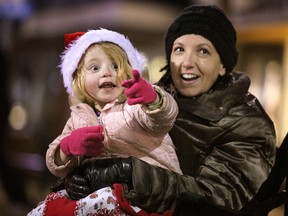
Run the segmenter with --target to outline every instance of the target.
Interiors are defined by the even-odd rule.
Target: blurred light
[[[35,171],[42,171],[46,169],[44,157],[39,154],[31,153],[13,152],[9,157],[9,159],[12,165],[15,167],[26,170]]]
[[[0,18],[13,19],[23,19],[30,15],[32,11],[32,7],[31,3],[27,0],[0,0]]]
[[[21,104],[17,104],[13,105],[10,111],[8,118],[9,123],[10,127],[14,129],[15,130],[22,130],[27,124],[28,115],[26,110],[24,106]]]
[[[161,74],[160,69],[165,65],[166,61],[165,58],[162,56],[157,56],[150,60],[148,67],[149,67],[149,72],[150,82],[153,83],[157,82],[163,75],[164,73],[163,71]]]
[[[274,112],[277,111],[278,107],[280,106],[281,96],[282,87],[281,82],[281,64],[276,61],[272,60],[270,60],[267,64],[265,68],[265,76],[262,95],[266,109],[270,112]]]

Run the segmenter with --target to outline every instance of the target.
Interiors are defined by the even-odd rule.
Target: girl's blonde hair
[[[84,59],[84,58],[90,54],[90,50],[94,48],[95,47],[100,47],[111,59],[118,67],[117,83],[120,83],[125,80],[130,79],[131,79],[132,75],[132,68],[128,60],[127,54],[126,53],[122,48],[115,44],[110,42],[100,42],[102,43],[97,43],[93,44],[90,46],[82,57],[79,63],[77,68],[73,74],[72,77],[73,77],[72,88],[74,93],[78,99],[82,102],[87,103],[94,108],[95,104],[95,100],[88,92],[85,87],[85,74],[83,69]]]

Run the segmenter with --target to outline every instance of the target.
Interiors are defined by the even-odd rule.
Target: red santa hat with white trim
[[[127,37],[117,32],[101,28],[97,30],[90,30],[86,32],[77,32],[70,34],[65,34],[64,37],[65,41],[64,44],[66,47],[65,51],[61,54],[61,62],[60,67],[63,78],[64,85],[68,94],[72,93],[72,86],[73,78],[72,76],[76,69],[79,63],[82,56],[90,46],[95,43],[104,42],[110,42],[114,43],[118,45],[126,52],[127,56],[132,68],[137,70],[141,73],[144,69],[146,61],[144,55],[140,54]]]

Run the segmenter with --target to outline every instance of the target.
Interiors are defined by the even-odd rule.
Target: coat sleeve
[[[249,117],[249,121],[242,119],[230,127],[228,131],[220,133],[218,137],[214,137],[214,142],[213,146],[193,173],[193,175],[181,175],[156,167],[151,166],[135,159],[133,163],[133,189],[126,191],[126,197],[135,204],[149,211],[161,212],[172,207],[177,202],[191,203],[204,202],[210,203],[211,205],[238,211],[242,209],[255,195],[264,181],[266,180],[273,166],[275,155],[275,135],[270,127],[260,118],[256,118]],[[222,140],[221,143],[217,143],[217,139]],[[178,138],[182,135],[178,133]]]
[[[160,98],[160,103],[156,105],[153,105],[152,108],[148,106],[142,106],[142,111],[144,112],[140,112],[138,118],[137,117],[138,123],[142,125],[142,128],[147,128],[151,131],[155,133],[164,135],[165,134],[169,132],[169,131],[173,126],[175,122],[176,118],[178,114],[178,106],[176,102],[172,96],[161,88],[157,86],[153,86]],[[145,114],[145,118],[140,116]]]
[[[54,175],[58,177],[64,177],[76,167],[80,164],[80,157],[71,156],[68,161],[64,164],[58,165],[55,160],[57,154],[60,154],[60,141],[65,137],[71,133],[72,129],[72,127],[71,118],[69,118],[63,130],[62,134],[61,134],[51,143],[50,143],[48,148],[46,152],[46,165],[49,171]]]
[[[217,136],[212,142],[214,143],[211,151],[205,158],[195,174],[195,179],[205,195],[205,198],[211,203],[237,211],[244,207],[246,203],[252,199],[258,191],[260,187],[267,178],[271,170],[274,163],[276,150],[274,130],[269,127],[262,118],[254,117],[245,117],[240,120],[229,129],[223,131],[223,137],[219,138],[220,143]]]
[[[46,163],[47,167],[52,174],[58,177],[64,177],[80,164],[83,158],[79,156],[71,156],[68,161],[64,164],[60,165],[56,163],[55,159],[58,154],[59,156],[60,146],[60,141],[65,137],[71,134],[72,131],[82,127],[87,127],[99,124],[95,114],[92,108],[88,104],[82,103],[78,104],[70,107],[71,111],[70,117],[66,123],[62,132],[49,146],[46,152]]]
[[[168,209],[174,208],[177,203],[181,198],[181,196],[186,196],[186,198],[191,199],[199,200],[199,197],[204,197],[204,194],[194,178],[190,176],[185,176],[160,167],[151,165],[139,159],[132,157],[132,188],[126,187],[124,195],[133,205],[136,205],[149,212],[162,213]]]

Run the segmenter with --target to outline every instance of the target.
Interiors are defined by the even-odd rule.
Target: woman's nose
[[[189,68],[194,67],[195,63],[195,55],[192,53],[188,53],[184,55],[183,59],[183,63],[182,65],[187,68]]]

